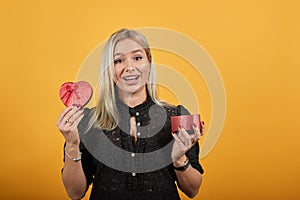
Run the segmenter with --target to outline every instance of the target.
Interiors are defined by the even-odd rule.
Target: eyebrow
[[[134,50],[126,53],[125,54],[132,53],[142,52],[142,50],[140,49],[136,49],[138,50]],[[114,53],[114,58],[116,56],[120,56],[125,55],[121,53],[116,53],[115,55]]]

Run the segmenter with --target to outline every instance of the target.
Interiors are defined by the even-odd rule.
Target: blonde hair
[[[146,87],[148,94],[153,101],[157,104],[162,106],[168,104],[158,98],[156,88],[156,73],[155,68],[151,54],[151,51],[147,39],[140,32],[133,30],[126,29],[122,29],[112,34],[106,43],[102,53],[100,67],[100,72],[98,86],[98,100],[96,110],[93,115],[90,122],[95,125],[103,129],[107,130],[111,130],[117,127],[119,120],[119,114],[116,102],[116,96],[115,92],[114,73],[114,58],[113,56],[115,47],[118,42],[125,39],[130,39],[136,42],[143,47],[146,53],[148,59],[150,63],[150,69],[149,76]]]

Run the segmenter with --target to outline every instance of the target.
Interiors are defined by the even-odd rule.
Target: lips
[[[139,75],[131,75],[129,76],[125,76],[124,75],[123,80],[128,81],[134,81],[138,79],[139,77]]]

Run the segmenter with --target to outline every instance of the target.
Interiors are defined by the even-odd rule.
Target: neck
[[[147,96],[146,88],[142,89],[144,90],[134,93],[123,93],[119,91],[118,92],[119,99],[123,102],[130,107],[134,107],[142,103],[146,100]]]

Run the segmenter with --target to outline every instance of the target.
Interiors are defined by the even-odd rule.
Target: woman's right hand
[[[79,123],[82,119],[84,115],[83,110],[84,112],[84,109],[80,107],[74,106],[69,106],[63,110],[56,124],[59,130],[62,134],[64,137],[66,141],[66,143],[73,145],[79,145],[80,141],[80,140],[77,127]]]

